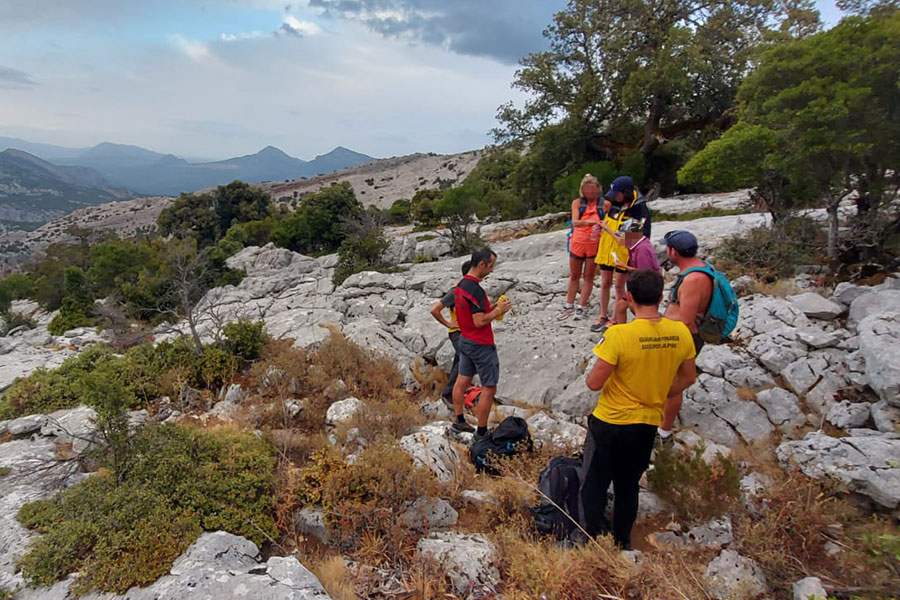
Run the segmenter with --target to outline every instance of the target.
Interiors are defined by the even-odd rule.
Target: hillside
[[[124,189],[113,187],[99,171],[81,166],[57,166],[24,151],[8,149],[0,153],[0,220],[9,224],[40,224],[83,207],[133,197],[132,193]]]
[[[284,183],[269,183],[261,185],[278,201],[289,202],[336,182],[343,181],[349,182],[354,189],[357,197],[363,204],[387,208],[398,199],[411,199],[418,190],[444,188],[461,183],[477,164],[486,150],[474,150],[451,155],[427,154],[420,153],[378,160],[362,165],[341,170],[327,175],[295,180]]]

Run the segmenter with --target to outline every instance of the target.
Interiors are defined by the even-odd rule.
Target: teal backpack
[[[718,344],[730,341],[729,335],[735,329],[739,316],[739,306],[738,299],[727,278],[723,273],[719,272],[707,262],[705,267],[695,267],[688,269],[679,275],[671,292],[670,301],[677,301],[677,291],[686,275],[698,271],[707,274],[713,281],[713,293],[706,314],[698,327],[698,332],[703,340],[708,343]]]

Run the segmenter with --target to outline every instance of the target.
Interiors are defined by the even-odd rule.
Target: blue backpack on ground
[[[709,306],[706,313],[698,327],[698,333],[706,343],[718,344],[731,341],[729,335],[735,329],[739,316],[739,307],[738,298],[726,276],[706,262],[704,267],[693,267],[680,274],[677,279],[670,296],[670,301],[676,301],[678,289],[685,277],[692,272],[702,272],[708,275],[713,281],[713,291]]]

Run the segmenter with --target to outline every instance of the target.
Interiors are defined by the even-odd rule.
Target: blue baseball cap
[[[672,248],[684,256],[694,256],[698,249],[698,241],[695,235],[686,230],[675,230],[667,233],[662,240],[664,244]]]
[[[604,196],[608,199],[613,200],[618,192],[622,192],[626,197],[630,197],[633,193],[635,187],[632,178],[628,176],[620,176],[613,180],[608,191]]]

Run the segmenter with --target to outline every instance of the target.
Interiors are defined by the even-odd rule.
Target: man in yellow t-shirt
[[[659,273],[645,269],[632,272],[627,279],[627,298],[635,319],[630,323],[610,327],[593,350],[599,359],[587,376],[587,387],[601,391],[596,407],[588,419],[588,434],[585,441],[580,498],[585,529],[592,536],[612,532],[617,546],[630,550],[631,530],[637,514],[640,478],[648,466],[658,427],[662,421],[667,397],[681,392],[692,384],[696,378],[694,346],[690,331],[684,323],[659,316],[658,307],[662,299],[663,279]],[[615,492],[612,528],[604,515],[610,481]]]

